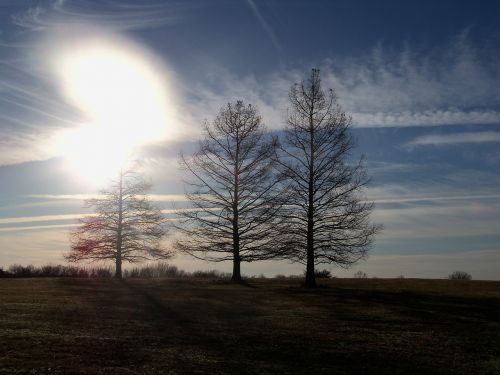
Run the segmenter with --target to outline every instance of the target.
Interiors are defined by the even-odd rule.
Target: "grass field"
[[[231,284],[224,281],[187,279],[139,280],[25,279],[0,279],[0,374],[287,374],[500,374],[500,282],[396,279],[392,280],[374,279],[359,280],[337,279],[324,281],[325,287],[310,291],[300,288],[296,280],[252,280],[248,286]]]

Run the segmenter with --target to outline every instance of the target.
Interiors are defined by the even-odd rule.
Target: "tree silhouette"
[[[351,165],[348,159],[354,144],[349,128],[351,120],[338,104],[335,93],[330,89],[327,94],[322,90],[319,70],[313,69],[310,78],[305,82],[293,85],[289,93],[290,104],[280,161],[280,168],[285,181],[287,202],[283,214],[288,224],[282,234],[283,244],[291,253],[290,258],[306,264],[306,287],[316,287],[314,266],[321,263],[331,263],[346,267],[366,256],[374,235],[380,227],[370,224],[369,219],[373,204],[364,201],[361,196],[362,189],[369,182],[361,160]]]
[[[204,122],[205,137],[199,144],[198,150],[189,158],[181,155],[181,166],[190,173],[191,180],[185,182],[189,191],[185,194],[192,205],[191,209],[179,211],[180,223],[177,227],[180,231],[181,237],[175,245],[178,249],[197,258],[217,262],[229,260],[233,262],[232,281],[241,281],[240,263],[268,259],[278,256],[276,242],[279,226],[277,212],[281,205],[276,188],[278,182],[275,175],[275,153],[277,145],[277,139],[266,134],[256,108],[239,101],[221,109],[212,123]]]
[[[122,278],[122,261],[133,263],[155,259],[165,259],[171,257],[171,253],[162,247],[161,240],[166,233],[164,219],[161,211],[153,206],[146,195],[151,186],[133,171],[120,172],[118,179],[112,182],[110,188],[101,191],[102,198],[91,199],[86,202],[86,206],[94,208],[95,214],[84,218],[80,220],[80,225],[71,235],[71,251],[65,258],[71,262],[77,262],[83,260],[99,261],[104,260],[114,260],[116,266],[115,277]]]

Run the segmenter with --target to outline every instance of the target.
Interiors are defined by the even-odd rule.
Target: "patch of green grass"
[[[396,279],[392,280],[374,279],[361,280],[345,279],[322,280],[326,287],[313,290],[300,289],[298,280],[255,279],[246,286],[215,280],[178,279],[126,280],[46,279],[0,279],[0,374],[272,374],[295,373],[330,374],[424,374],[498,374],[500,355],[500,282]]]

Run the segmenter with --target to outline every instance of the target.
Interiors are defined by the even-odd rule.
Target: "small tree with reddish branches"
[[[110,188],[101,191],[101,198],[91,199],[86,202],[86,206],[94,208],[95,214],[79,220],[81,225],[71,234],[71,251],[66,255],[66,259],[71,262],[77,262],[83,260],[100,261],[113,260],[116,266],[115,277],[122,278],[122,262],[136,263],[147,260],[171,258],[171,252],[164,248],[161,241],[166,234],[165,221],[161,211],[150,203],[146,194],[151,186],[133,171],[121,172],[117,180],[113,181]]]

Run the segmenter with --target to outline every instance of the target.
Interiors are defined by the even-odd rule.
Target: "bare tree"
[[[288,224],[283,234],[283,244],[291,253],[291,258],[306,264],[306,287],[316,287],[314,266],[321,263],[331,263],[346,267],[365,257],[375,234],[378,230],[378,226],[370,224],[369,219],[373,204],[364,201],[361,196],[363,187],[369,182],[361,158],[356,164],[350,164],[349,158],[354,142],[349,130],[351,120],[338,104],[335,93],[330,89],[326,95],[321,86],[319,70],[313,68],[311,76],[306,82],[292,86],[289,95],[291,107],[288,112],[287,123],[280,161],[280,167],[286,182],[287,202],[284,212]]]
[[[204,124],[205,137],[199,144],[198,150],[189,159],[181,154],[181,166],[190,173],[191,180],[186,181],[187,191],[186,196],[192,205],[191,209],[179,211],[180,223],[178,227],[181,237],[176,244],[178,249],[197,258],[217,262],[229,260],[233,262],[232,281],[241,281],[240,263],[268,259],[278,256],[275,244],[279,226],[277,222],[279,218],[276,213],[281,205],[275,188],[278,182],[275,176],[275,153],[277,145],[277,139],[266,134],[256,108],[239,101],[221,109],[213,122]]]
[[[85,205],[94,208],[95,214],[84,218],[80,220],[80,225],[71,235],[71,251],[65,258],[71,262],[77,262],[83,260],[99,261],[106,260],[113,260],[116,266],[115,277],[122,278],[122,262],[126,261],[132,263],[155,259],[165,259],[171,257],[171,253],[162,247],[161,240],[166,233],[165,222],[161,211],[150,203],[146,194],[151,186],[135,173],[128,171],[121,172],[117,180],[113,181],[109,189],[101,191],[102,197],[88,200]]]

